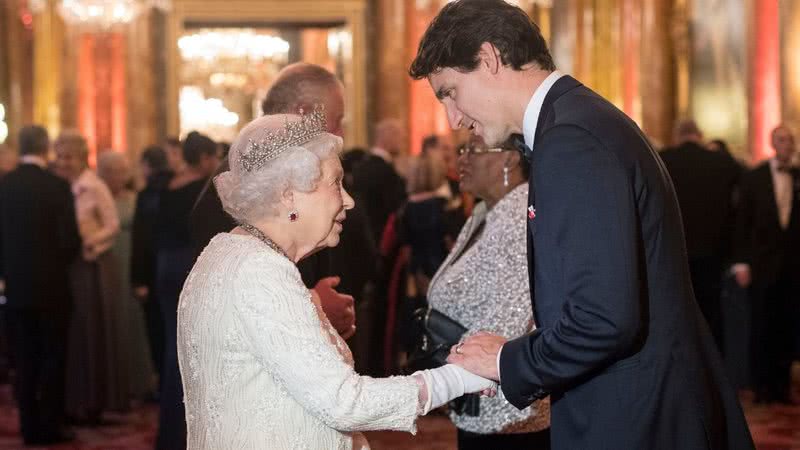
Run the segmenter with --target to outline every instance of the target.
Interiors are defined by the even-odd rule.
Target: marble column
[[[34,14],[33,20],[34,40],[33,65],[34,93],[33,116],[34,122],[45,126],[52,135],[57,135],[61,128],[61,108],[60,104],[62,85],[60,73],[63,59],[63,47],[65,39],[64,25],[62,20],[57,12],[55,0],[45,0],[43,4],[43,9]]]
[[[374,91],[375,95],[372,102],[372,118],[377,121],[390,118],[398,120],[406,127],[408,126],[409,90],[410,79],[407,74],[410,59],[406,47],[407,17],[407,8],[413,8],[413,3],[406,0],[379,0],[374,2],[375,26],[373,30],[376,36],[375,49],[375,74]],[[367,124],[371,129],[374,124]]]
[[[127,152],[132,161],[137,161],[141,152],[146,146],[158,143],[160,139],[157,133],[158,116],[157,116],[159,97],[156,93],[156,73],[154,59],[153,21],[150,12],[137,17],[127,28],[127,60],[126,83],[130,94],[126,96],[128,113],[127,118]]]
[[[125,81],[126,73],[126,38],[120,30],[99,33],[87,32],[80,34],[77,61],[77,107],[78,127],[87,140],[90,151],[89,162],[94,165],[98,152],[109,150],[127,151],[127,89]]]
[[[408,81],[407,73],[408,67],[416,53],[420,41],[429,24],[436,15],[443,4],[438,1],[430,0],[406,0],[408,8],[406,18],[408,22],[406,46],[407,46],[407,62],[402,73],[408,83],[408,113],[409,147],[411,155],[421,152],[421,143],[425,136],[432,134],[450,134],[450,129],[444,108],[436,98],[427,80]]]
[[[621,24],[621,78],[622,82],[621,103],[623,111],[641,125],[642,121],[642,107],[640,86],[641,64],[642,18],[642,0],[621,0],[620,10]]]
[[[594,54],[593,50],[595,13],[594,4],[593,0],[575,0],[574,4],[575,26],[575,51],[573,68],[575,77],[586,85],[592,87],[594,83],[593,58]]]
[[[771,132],[781,121],[781,97],[780,26],[779,7],[776,2],[765,1],[752,3],[751,28],[751,62],[748,66],[750,86],[749,93],[749,140],[750,156],[754,163],[774,155],[771,145]]]
[[[621,46],[620,33],[621,29],[620,20],[620,0],[594,0],[593,10],[594,22],[593,20],[594,37],[591,43],[592,47],[592,81],[590,86],[600,94],[619,107],[622,107],[622,97]]]
[[[676,115],[676,104],[675,77],[671,27],[670,21],[672,14],[671,2],[663,0],[642,0],[642,11],[641,72],[640,82],[642,110],[642,128],[656,146],[666,145],[670,144],[671,128]]]
[[[4,103],[6,110],[6,122],[9,128],[9,138],[7,142],[12,146],[16,145],[16,135],[21,125],[33,123],[33,72],[34,68],[33,59],[33,14],[22,3],[7,1],[0,3],[0,8],[4,8],[6,15],[4,19],[7,39],[3,39],[0,43],[6,49],[8,103]]]
[[[794,1],[781,1],[780,6],[780,26],[781,34],[780,39],[781,53],[780,57],[782,112],[784,122],[794,127],[796,132],[800,133],[800,2]],[[800,140],[800,135],[795,136]]]

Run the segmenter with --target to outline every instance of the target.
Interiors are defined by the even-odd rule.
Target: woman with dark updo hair
[[[164,354],[161,384],[159,428],[156,449],[172,449],[185,448],[186,431],[183,402],[183,393],[176,351],[177,308],[179,293],[194,262],[194,250],[189,229],[189,216],[195,202],[209,178],[215,171],[219,163],[217,144],[207,136],[191,131],[183,141],[182,150],[183,158],[187,165],[185,170],[175,175],[161,193],[154,231],[156,263],[155,300],[159,302],[164,328]]]

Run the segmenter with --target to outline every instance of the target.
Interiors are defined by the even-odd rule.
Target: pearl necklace
[[[268,237],[259,229],[247,223],[240,222],[238,226],[264,243],[280,255],[291,261],[291,258],[286,254],[284,250]]]

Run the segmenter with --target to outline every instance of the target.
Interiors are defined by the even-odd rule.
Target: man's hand
[[[142,286],[138,286],[134,287],[134,295],[136,299],[142,302],[147,301],[149,295],[149,291],[147,286],[141,285]]]
[[[475,374],[488,379],[499,381],[499,375],[497,367],[497,356],[500,350],[507,340],[503,337],[483,332],[480,332],[466,339],[463,343],[453,346],[446,362],[458,365]]]
[[[734,268],[734,273],[736,280],[737,284],[742,288],[746,288],[750,285],[752,280],[751,275],[750,267],[747,265],[741,265]]]
[[[320,280],[316,285],[314,289],[320,298],[321,306],[328,319],[344,340],[348,339],[353,336],[356,330],[355,323],[355,317],[354,300],[352,296],[338,293],[334,288],[340,284],[340,277],[327,277]]]

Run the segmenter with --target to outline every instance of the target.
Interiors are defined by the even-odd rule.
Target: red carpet
[[[109,414],[104,417],[116,425],[91,428],[76,428],[77,441],[70,444],[48,447],[28,447],[32,449],[68,450],[152,450],[156,430],[157,410],[156,405],[144,405],[125,415]],[[746,396],[743,401],[749,423],[759,450],[800,450],[800,406],[753,405]],[[418,436],[396,432],[376,432],[366,433],[374,450],[406,449],[411,450],[449,450],[455,448],[455,429],[445,417],[435,416],[420,419]],[[10,387],[0,385],[0,450],[15,450],[24,448],[18,435],[17,413],[11,400]]]

